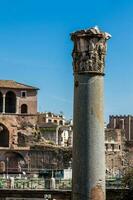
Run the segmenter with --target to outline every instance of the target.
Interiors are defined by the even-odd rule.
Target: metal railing
[[[72,188],[72,184],[71,180],[67,180],[55,179],[55,182],[53,186],[52,181],[51,179],[34,178],[16,178],[12,179],[0,178],[0,189],[26,189],[35,190],[33,189],[39,190],[50,189],[55,190],[53,189],[64,190],[70,190]]]
[[[43,178],[39,178],[21,177],[22,178],[15,177],[12,179],[11,177],[7,178],[0,177],[0,188],[3,189],[20,189],[20,190],[24,189],[28,189],[33,190],[31,189],[41,190],[48,189],[55,190],[53,189],[62,190],[71,190],[72,188],[72,181],[70,178],[69,180],[63,179],[54,179],[54,183],[51,182],[53,181],[50,177],[50,179]],[[115,189],[113,188],[119,189],[123,186],[122,185],[121,179],[110,179],[106,180],[106,188],[109,189]]]

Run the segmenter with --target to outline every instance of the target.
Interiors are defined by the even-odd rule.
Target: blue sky
[[[73,111],[73,77],[71,52],[72,52],[73,45],[70,39],[70,33],[76,30],[91,27],[97,25],[104,31],[108,32],[112,35],[112,39],[108,43],[108,50],[106,62],[105,91],[105,117],[106,122],[110,114],[133,114],[133,0],[97,0],[93,1],[85,0],[71,0],[64,1],[58,0],[54,1],[40,0],[0,0],[0,70],[1,68],[0,79],[11,79],[29,84],[40,88],[39,95],[39,102],[38,109],[41,111],[51,111],[56,113],[63,112],[67,118],[71,118]]]

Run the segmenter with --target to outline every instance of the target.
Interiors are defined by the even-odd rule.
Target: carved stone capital
[[[107,47],[106,41],[112,36],[105,32],[101,32],[98,28],[99,27],[96,27],[86,30],[77,31],[77,32],[71,34],[71,38],[74,42],[74,47],[72,55],[73,59],[74,74],[75,73],[79,73],[77,74],[83,73],[104,74],[105,58]]]

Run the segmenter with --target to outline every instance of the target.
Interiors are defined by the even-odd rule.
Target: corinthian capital
[[[90,29],[78,31],[71,34],[71,39],[72,39],[74,43],[74,47],[72,55],[73,59],[74,74],[75,73],[86,73],[104,74],[105,58],[107,47],[106,41],[111,37],[111,35],[105,32],[101,32],[98,27],[95,27]]]

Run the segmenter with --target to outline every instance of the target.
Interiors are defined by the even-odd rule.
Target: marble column
[[[111,36],[107,33],[100,31],[98,27],[95,27],[90,29],[78,31],[71,34],[71,38],[74,43],[74,47],[72,55],[73,56],[74,78],[74,124],[73,153],[73,160],[72,195],[72,200],[106,200],[105,189],[105,157],[104,134],[104,115],[103,110],[104,76],[104,70],[106,50],[107,50],[106,42]]]

